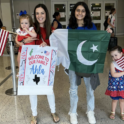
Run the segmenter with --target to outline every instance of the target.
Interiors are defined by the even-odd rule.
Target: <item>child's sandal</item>
[[[111,112],[110,117],[110,119],[114,120],[115,118],[115,112]]]
[[[123,120],[124,122],[124,113],[121,113],[121,120]]]
[[[31,123],[32,124],[37,124],[37,116],[32,116]]]
[[[55,113],[51,113],[51,115],[53,119],[54,122],[57,123],[60,121],[60,120],[57,114]]]

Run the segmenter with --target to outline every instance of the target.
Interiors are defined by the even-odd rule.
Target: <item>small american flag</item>
[[[119,60],[115,60],[119,67],[122,67],[120,68],[124,69],[124,56],[122,56]]]
[[[44,54],[48,56],[50,53],[51,52],[45,51],[44,50]]]
[[[2,56],[6,45],[7,40],[9,33],[8,31],[0,29],[0,56]]]

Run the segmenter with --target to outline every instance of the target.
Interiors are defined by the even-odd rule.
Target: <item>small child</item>
[[[35,45],[35,41],[33,41],[30,43],[23,44],[25,43],[20,41],[22,41],[22,40],[26,38],[31,36],[32,37],[37,37],[37,35],[33,27],[33,22],[31,16],[27,14],[24,14],[20,15],[19,21],[20,25],[20,28],[16,31],[18,35],[16,37],[16,43],[20,46],[18,52],[17,63],[18,61],[18,67],[20,64],[20,57],[21,53],[22,45]],[[18,73],[17,76],[18,78]]]
[[[121,118],[124,122],[124,58],[122,50],[123,49],[119,46],[117,46],[115,47],[110,50],[110,54],[113,60],[113,61],[110,65],[109,79],[108,83],[108,87],[105,93],[105,94],[110,96],[112,99],[112,111],[110,115],[110,119],[115,119],[115,112],[118,100],[119,100],[120,105],[121,117]]]

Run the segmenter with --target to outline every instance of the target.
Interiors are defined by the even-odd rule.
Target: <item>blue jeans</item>
[[[69,89],[70,97],[70,112],[68,113],[77,113],[77,109],[78,97],[77,90],[78,92],[78,87],[76,83],[76,80],[77,76],[74,71],[70,70],[69,71],[70,88],[70,91]],[[83,77],[85,84],[86,88],[87,100],[87,112],[90,111],[94,111],[94,107],[95,109],[94,104],[95,104],[94,99],[94,91],[91,86],[90,81],[90,77],[86,78],[88,77]]]

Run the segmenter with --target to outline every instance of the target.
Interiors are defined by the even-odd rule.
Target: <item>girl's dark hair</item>
[[[30,15],[28,14],[24,14],[20,16],[19,19],[20,27],[22,30],[21,25],[21,19],[28,19],[29,21],[30,26],[28,27],[33,27],[34,26],[33,21]]]
[[[39,36],[40,40],[42,36],[41,37],[40,25],[36,18],[36,9],[41,7],[42,8],[43,8],[46,14],[46,19],[44,25],[45,30],[46,28],[46,39],[50,39],[49,38],[51,32],[51,28],[49,14],[47,8],[44,4],[39,4],[35,7],[34,12],[34,20],[36,31],[36,32]]]
[[[93,26],[91,17],[89,9],[86,3],[84,2],[80,2],[76,3],[71,12],[70,18],[69,21],[69,25],[68,26],[73,29],[76,29],[78,27],[77,20],[75,17],[75,12],[77,7],[80,5],[84,7],[86,12],[86,15],[84,19],[84,27],[88,26],[86,27],[91,28],[93,27],[91,26]]]
[[[109,53],[112,53],[110,52],[117,50],[120,54],[122,52],[122,48],[120,46],[116,46],[114,47],[109,50]]]
[[[53,14],[53,18],[57,18],[55,17],[57,16],[61,13],[57,12],[56,12]]]
[[[115,10],[115,8],[112,8],[110,12],[111,15]]]

